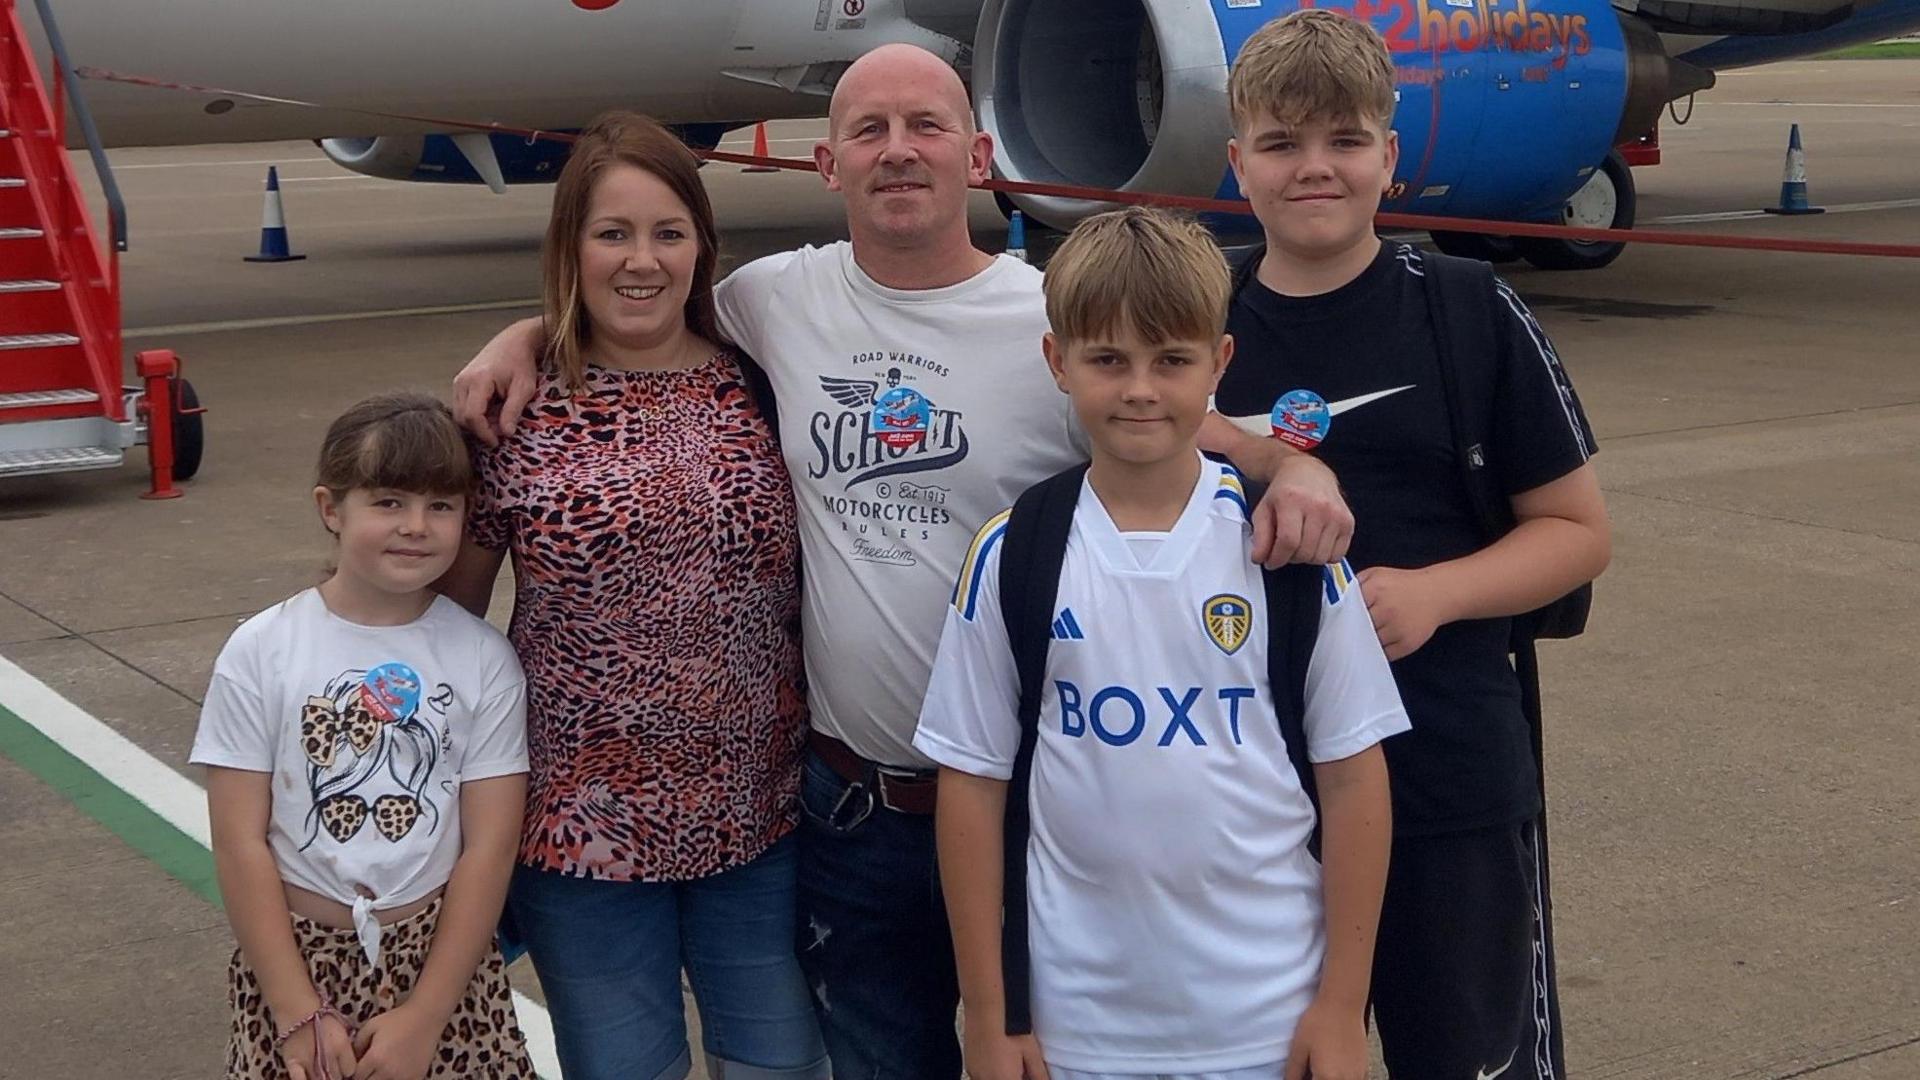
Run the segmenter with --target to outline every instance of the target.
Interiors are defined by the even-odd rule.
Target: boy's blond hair
[[[1053,334],[1062,341],[1086,341],[1129,327],[1147,342],[1215,340],[1225,331],[1232,280],[1223,254],[1211,235],[1195,221],[1160,210],[1132,207],[1093,216],[1081,222],[1051,258],[1044,277],[1046,308]]]
[[[1325,9],[1305,9],[1267,23],[1246,41],[1234,64],[1229,81],[1229,99],[1234,129],[1242,133],[1263,112],[1290,127],[1313,121],[1375,120],[1383,129],[1390,125],[1395,107],[1395,69],[1385,41],[1368,23]]]

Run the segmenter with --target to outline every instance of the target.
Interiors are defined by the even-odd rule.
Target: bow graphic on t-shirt
[[[387,841],[399,842],[424,815],[430,831],[438,824],[438,807],[428,792],[440,754],[452,751],[444,718],[454,699],[450,686],[439,684],[429,694],[419,675],[404,663],[390,662],[364,670],[350,670],[329,681],[322,694],[309,696],[300,711],[300,735],[311,802],[303,851],[314,844],[323,830],[340,844],[350,842],[370,818]],[[378,794],[369,805],[366,788],[388,786],[396,780],[402,789]]]

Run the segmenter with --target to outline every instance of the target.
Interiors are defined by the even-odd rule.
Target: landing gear
[[[1593,173],[1585,185],[1568,198],[1562,213],[1562,223],[1572,227],[1626,229],[1632,228],[1635,218],[1635,188],[1631,170],[1620,153],[1614,150]],[[1598,269],[1611,263],[1624,249],[1625,243],[1584,241],[1526,237],[1515,237],[1513,243],[1519,254],[1536,267],[1552,270]]]
[[[1511,263],[1521,257],[1512,237],[1449,231],[1435,231],[1430,234],[1436,248],[1448,255],[1479,260],[1495,264]]]

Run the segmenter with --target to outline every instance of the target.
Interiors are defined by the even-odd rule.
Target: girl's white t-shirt
[[[417,620],[398,626],[363,626],[333,615],[316,589],[309,589],[250,619],[234,632],[216,661],[190,759],[192,763],[273,774],[268,840],[283,880],[353,907],[355,927],[372,963],[378,963],[379,926],[373,912],[406,906],[447,883],[461,850],[459,788],[463,782],[527,772],[524,679],[516,656],[503,634],[441,596]]]

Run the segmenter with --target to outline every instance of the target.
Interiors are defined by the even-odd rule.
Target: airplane
[[[1332,7],[1373,23],[1396,58],[1401,164],[1383,209],[1441,216],[1631,228],[1635,181],[1620,147],[1654,130],[1662,108],[1713,85],[1716,71],[1803,56],[1920,30],[1920,0],[406,0],[168,0],[66,0],[54,15],[75,65],[198,90],[91,77],[81,84],[106,146],[133,146],[312,138],[330,159],[354,172],[401,181],[512,184],[555,180],[566,146],[502,133],[460,132],[446,120],[547,131],[577,130],[604,108],[635,107],[673,125],[690,144],[711,149],[727,131],[755,120],[822,116],[836,78],[858,55],[887,42],[912,42],[940,54],[968,79],[980,124],[996,138],[996,173],[1006,179],[1138,192],[1237,197],[1223,148],[1229,134],[1225,89],[1229,63],[1255,28],[1301,6]],[[1437,232],[1442,250],[1567,270],[1607,265],[1623,245]],[[1075,199],[1013,194],[1001,205],[1062,228],[1100,207]],[[40,31],[31,7],[21,0],[31,36]]]

